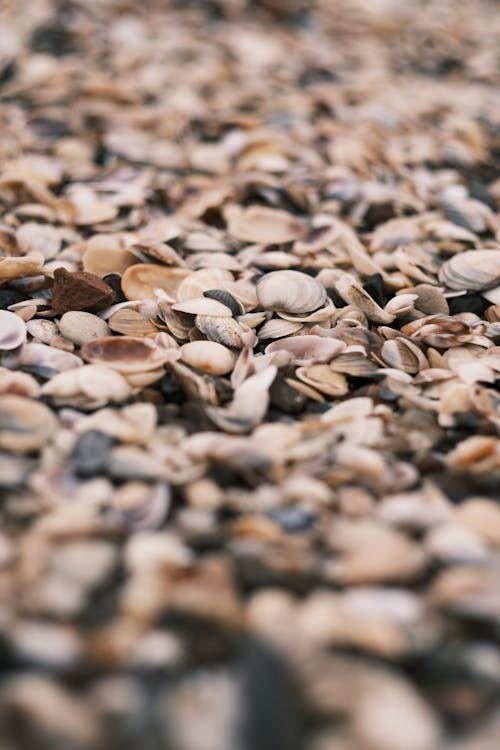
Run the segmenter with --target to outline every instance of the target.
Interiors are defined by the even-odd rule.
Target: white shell
[[[172,309],[179,312],[187,313],[193,315],[208,315],[222,317],[232,317],[232,312],[226,305],[213,299],[206,297],[197,297],[172,305]]]
[[[0,350],[6,351],[18,348],[26,341],[26,325],[23,319],[14,313],[4,310],[0,310]]]
[[[326,289],[318,280],[303,273],[292,270],[280,270],[267,273],[257,282],[257,295],[260,306],[267,310],[278,310],[290,313],[309,313],[319,308],[325,303],[327,296]]]
[[[439,272],[439,281],[450,289],[461,290],[478,291],[498,286],[500,282],[500,250],[471,250],[458,253],[443,264]]]
[[[236,356],[228,349],[221,344],[211,341],[194,341],[183,345],[180,350],[181,354],[181,359],[187,364],[214,375],[224,375],[231,371],[236,361]]]

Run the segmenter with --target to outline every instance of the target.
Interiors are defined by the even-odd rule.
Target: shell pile
[[[212,0],[205,2],[114,0],[0,1],[0,606],[0,748],[10,750],[496,750],[500,749],[500,25],[496,1]]]

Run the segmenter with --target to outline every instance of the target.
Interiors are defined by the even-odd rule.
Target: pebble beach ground
[[[205,2],[110,0],[2,0],[0,18],[0,747],[8,750],[499,750],[500,726],[500,12],[495,1],[211,0]]]

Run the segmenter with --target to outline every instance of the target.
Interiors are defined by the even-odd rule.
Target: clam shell
[[[302,323],[290,321],[279,318],[274,318],[263,324],[258,333],[258,338],[262,340],[279,338],[291,335],[300,331],[303,327]]]
[[[14,257],[0,257],[0,284],[7,281],[19,279],[37,274],[43,266],[44,258],[40,253],[32,253],[26,256]]]
[[[102,364],[123,373],[134,373],[156,369],[169,360],[169,350],[158,347],[152,340],[126,336],[118,337],[104,337],[87,342],[81,349],[82,358],[93,364]]]
[[[232,318],[201,315],[197,315],[195,322],[196,327],[210,340],[229,347],[241,349],[245,344],[244,330],[240,324]]]
[[[182,302],[189,299],[203,296],[204,291],[220,287],[224,282],[233,282],[233,277],[231,273],[225,269],[221,268],[206,268],[190,272],[183,280],[180,284],[177,290],[177,302]]]
[[[157,329],[150,320],[144,317],[139,311],[132,308],[123,307],[113,314],[108,321],[109,328],[113,331],[129,336],[133,336],[137,337],[153,335],[157,333]]]
[[[108,367],[100,365],[86,365],[80,368],[60,373],[55,376],[42,387],[42,394],[50,397],[59,403],[75,403],[76,399],[83,397],[91,402],[98,402],[99,406],[109,402],[123,402],[131,395],[132,389],[120,373]]]
[[[400,336],[389,340],[384,343],[381,353],[382,359],[390,366],[409,374],[416,374],[422,369],[427,368],[429,364],[426,357],[416,345]]]
[[[222,375],[226,374],[232,370],[236,360],[236,356],[228,349],[221,344],[211,341],[194,341],[182,345],[180,350],[181,354],[181,358],[185,363],[210,374],[217,375]]]
[[[233,312],[224,304],[216,300],[205,297],[200,297],[198,298],[192,298],[185,301],[172,305],[172,310],[179,312],[187,313],[191,315],[210,315],[220,317],[231,317]]]
[[[353,275],[345,273],[339,277],[335,283],[335,288],[338,293],[346,302],[362,311],[370,320],[379,323],[392,323],[396,315],[388,312],[380,307],[370,295],[366,292]]]
[[[303,382],[311,386],[325,395],[334,396],[344,396],[348,391],[348,385],[346,377],[342,373],[334,372],[327,364],[317,364],[307,367],[299,367],[296,371],[296,377]]]
[[[0,350],[6,351],[15,349],[22,345],[26,340],[26,324],[23,319],[14,313],[4,310],[0,310]]]
[[[83,270],[102,277],[110,273],[117,273],[121,275],[129,267],[137,263],[137,259],[134,254],[124,247],[122,239],[113,235],[101,234],[96,234],[86,242],[86,249],[82,258]]]
[[[123,274],[121,284],[123,293],[128,300],[147,299],[156,299],[157,296],[155,290],[160,289],[167,293],[172,299],[176,298],[177,290],[183,280],[189,273],[188,269],[180,268],[175,268],[152,264],[141,263],[130,266]]]
[[[273,342],[267,346],[265,350],[266,354],[281,351],[289,352],[293,356],[295,364],[300,365],[310,365],[316,363],[321,363],[328,362],[343,351],[345,347],[344,343],[336,339],[326,338],[314,335],[306,335],[285,338]]]
[[[54,321],[40,318],[33,318],[26,323],[26,327],[30,335],[35,339],[45,344],[50,344],[54,336],[59,332],[56,324]]]
[[[327,296],[326,290],[318,280],[303,273],[292,270],[280,270],[267,273],[257,282],[257,296],[260,306],[267,310],[279,310],[287,313],[306,314],[318,309],[325,303]]]
[[[236,206],[227,206],[228,233],[237,239],[248,242],[253,242],[267,244],[277,244],[296,240],[305,235],[305,226],[293,216],[287,212],[258,205],[254,205],[243,209]]]
[[[78,346],[92,339],[108,335],[110,331],[106,322],[99,317],[90,313],[78,310],[65,312],[59,322],[59,330],[64,337]]]
[[[451,289],[458,290],[479,291],[492,288],[500,284],[500,250],[469,250],[457,254],[443,264],[439,271],[439,282]]]
[[[83,362],[79,357],[72,353],[58,348],[40,343],[31,342],[24,345],[21,351],[20,356],[19,363],[21,367],[31,368],[35,369],[39,368],[52,370],[60,372],[82,366]]]
[[[36,401],[19,396],[10,394],[6,396],[0,396],[0,448],[18,453],[28,452],[42,448],[55,430],[57,425],[56,419],[50,410],[43,404]]]

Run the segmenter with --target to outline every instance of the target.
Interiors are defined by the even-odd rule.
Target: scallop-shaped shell
[[[253,205],[242,209],[236,206],[227,207],[228,233],[237,239],[248,242],[253,242],[265,244],[277,244],[297,240],[305,234],[305,226],[292,215],[284,211],[270,208],[259,205]]]
[[[125,336],[117,337],[104,337],[87,342],[81,349],[82,358],[94,364],[101,364],[123,373],[132,373],[156,369],[169,359],[168,350],[160,348],[151,339]]]
[[[6,351],[15,349],[22,345],[26,340],[26,324],[23,319],[14,313],[4,310],[0,310],[0,350]]]
[[[50,410],[42,403],[16,395],[0,396],[0,448],[18,453],[28,452],[42,448],[55,430],[57,425],[56,419]]]
[[[439,281],[450,289],[458,290],[479,291],[492,288],[500,284],[500,250],[470,250],[456,254],[442,265],[439,272]]]
[[[305,335],[290,337],[275,341],[268,345],[265,350],[266,354],[281,351],[288,351],[293,357],[296,365],[311,365],[311,364],[328,362],[343,351],[345,347],[344,343],[338,340],[314,335]]]
[[[228,349],[221,344],[211,341],[193,341],[181,346],[181,359],[187,364],[214,375],[224,375],[231,371],[236,361],[236,356]]]
[[[188,269],[151,264],[141,263],[133,265],[126,269],[122,277],[121,284],[124,295],[128,300],[149,299],[156,299],[156,295],[155,290],[160,289],[173,299],[175,299],[177,294],[177,290],[183,280],[189,273]]]
[[[180,284],[177,290],[177,301],[182,302],[189,299],[203,296],[203,291],[219,287],[226,282],[232,282],[233,278],[232,274],[224,268],[203,268],[189,273]]]
[[[277,310],[291,313],[302,314],[309,313],[319,308],[325,303],[327,296],[326,290],[318,280],[303,273],[292,270],[281,270],[271,272],[262,276],[257,285],[257,295],[260,306],[267,310]]]
[[[112,235],[102,234],[98,234],[87,240],[86,249],[82,258],[83,270],[102,277],[110,273],[115,273],[122,274],[129,267],[137,263],[137,259],[134,254],[123,246],[123,241],[118,237]]]

